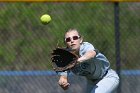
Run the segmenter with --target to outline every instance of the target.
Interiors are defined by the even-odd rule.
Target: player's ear
[[[81,37],[80,40],[80,45],[83,41],[83,37]]]

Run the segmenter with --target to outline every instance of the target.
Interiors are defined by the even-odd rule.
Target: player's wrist
[[[60,78],[67,79],[67,76],[63,75],[61,75]]]
[[[77,61],[81,63],[82,62],[86,60],[87,60],[86,56],[81,56],[83,57],[80,57]]]

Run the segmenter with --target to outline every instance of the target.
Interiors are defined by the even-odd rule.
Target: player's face
[[[82,43],[82,39],[79,35],[77,31],[70,31],[66,33],[65,36],[65,41],[68,47],[72,49],[73,50],[77,50],[77,52],[80,48],[80,43]]]

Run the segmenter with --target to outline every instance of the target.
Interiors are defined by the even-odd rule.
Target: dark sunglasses
[[[73,40],[77,40],[81,37],[79,36],[73,36],[72,38]],[[67,37],[69,38],[65,38],[65,42],[70,42],[71,41],[71,37]]]

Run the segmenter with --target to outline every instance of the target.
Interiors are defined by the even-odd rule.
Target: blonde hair
[[[73,31],[76,31],[80,37],[81,37],[81,36],[78,30],[74,28],[72,28],[68,29],[65,33],[66,36],[66,33]],[[64,35],[64,37],[65,37],[65,36]]]

